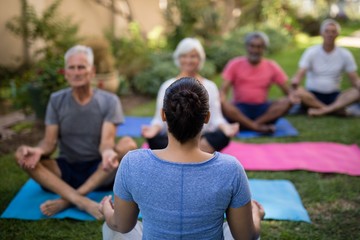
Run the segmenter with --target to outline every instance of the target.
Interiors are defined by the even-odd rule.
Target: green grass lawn
[[[360,239],[360,178],[338,174],[325,174],[303,171],[271,172],[263,172],[247,171],[248,178],[269,179],[286,179],[292,181],[299,193],[313,223],[311,224],[301,222],[279,221],[262,221],[262,239]],[[98,221],[90,222],[85,222],[70,220],[55,220],[51,219],[38,221],[28,221],[0,219],[0,239],[101,239],[101,228],[102,222]],[[360,146],[360,118],[345,118],[333,117],[311,118],[301,115],[286,117],[300,132],[299,137],[277,138],[263,138],[244,140],[246,142],[257,143],[278,142],[327,141],[348,144],[356,144]],[[28,178],[15,164],[13,156],[10,154],[0,157],[1,180],[0,185],[0,212],[3,212],[8,204]],[[290,77],[295,73],[300,56],[304,49],[303,47],[289,47],[287,50],[269,57],[276,60],[285,70]],[[141,116],[150,116],[154,114],[155,100],[138,107],[126,114]],[[272,88],[271,96],[278,96],[279,92]],[[358,49],[350,49],[357,56]],[[142,143],[143,139],[137,139],[138,143]],[[219,84],[219,77],[215,81]],[[360,59],[357,57],[358,65]]]

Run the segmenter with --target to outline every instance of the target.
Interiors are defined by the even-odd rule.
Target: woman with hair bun
[[[175,78],[169,79],[162,84],[159,90],[157,97],[156,112],[150,126],[143,126],[142,131],[142,135],[146,138],[150,148],[153,149],[161,149],[166,147],[168,143],[166,132],[166,123],[162,121],[160,114],[163,102],[165,91],[176,79],[183,77],[192,77],[198,79],[203,84],[209,95],[209,104],[211,116],[208,123],[203,127],[200,144],[202,150],[211,153],[215,151],[220,151],[229,144],[230,138],[236,135],[239,130],[239,124],[237,123],[229,124],[222,115],[219,93],[217,86],[211,81],[203,77],[199,74],[199,70],[203,67],[205,60],[205,52],[200,42],[194,38],[184,38],[178,45],[173,55],[174,61],[176,65],[180,70],[180,74]]]
[[[114,186],[115,199],[113,204],[110,196],[104,198],[100,204],[99,210],[103,213],[106,221],[103,226],[103,239],[107,240],[114,239],[224,239],[255,239],[259,237],[261,220],[265,214],[261,205],[251,199],[247,176],[240,162],[232,156],[216,152],[211,154],[201,150],[199,144],[203,125],[208,122],[210,117],[208,92],[200,81],[189,77],[185,77],[173,82],[166,90],[161,111],[161,119],[167,122],[168,128],[168,144],[166,148],[158,150],[140,149],[129,152],[122,160],[116,175]],[[142,222],[136,220],[140,210],[142,214]],[[228,220],[224,223],[224,213]]]

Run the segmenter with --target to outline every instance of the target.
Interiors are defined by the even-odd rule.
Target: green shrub
[[[310,35],[311,36],[315,36],[319,35],[320,27],[321,23],[321,19],[318,18],[311,15],[306,15],[298,18],[297,20],[300,26],[300,30]]]
[[[207,57],[210,61],[214,63],[217,72],[221,72],[224,67],[229,60],[237,56],[244,55],[245,53],[244,45],[243,43],[244,33],[240,33],[240,31],[236,31],[235,33],[226,37],[213,41],[209,46],[205,46]]]
[[[59,54],[63,54],[66,50],[76,44],[80,39],[77,34],[78,30],[78,24],[73,23],[71,17],[62,15],[59,8],[62,0],[55,0],[40,14],[37,13],[34,6],[25,3],[27,2],[22,0],[23,7],[25,8],[22,15],[14,17],[6,22],[6,27],[11,33],[25,41],[27,43],[26,47],[26,51],[29,52],[31,46],[32,48],[37,39],[44,43],[35,49],[35,58],[56,58]],[[31,63],[23,63],[28,65]]]
[[[25,72],[21,75],[15,80],[16,84],[17,91],[15,101],[16,106],[25,110],[26,112],[30,108],[35,111],[36,116],[40,119],[44,118],[46,109],[47,103],[51,94],[56,91],[64,88],[67,86],[67,82],[64,77],[64,68],[63,70],[64,63],[62,58],[57,59],[51,59],[43,60],[39,61],[37,65],[30,70]]]
[[[210,60],[214,63],[218,72],[222,71],[228,61],[233,58],[238,56],[245,55],[246,51],[244,43],[244,39],[247,34],[253,31],[261,31],[265,32],[268,36],[270,41],[270,47],[266,50],[270,53],[274,53],[280,51],[287,46],[291,38],[288,32],[284,29],[276,29],[269,26],[263,26],[259,28],[255,29],[252,27],[248,26],[244,27],[238,28],[223,37],[216,40],[210,44],[205,46],[207,55]]]
[[[229,15],[225,16],[227,13],[226,3],[222,1],[211,1],[205,0],[189,1],[167,0],[167,9],[163,11],[163,16],[166,26],[166,32],[169,48],[173,50],[181,40],[187,37],[196,37],[202,39],[210,39],[220,34],[224,28],[226,28],[229,22]]]
[[[213,61],[209,60],[207,60],[204,65],[200,72],[200,75],[206,78],[211,79],[215,76],[216,72],[216,67]]]
[[[160,53],[155,53],[150,56],[152,65],[141,72],[137,75],[135,77],[133,81],[133,85],[136,91],[143,94],[152,96],[156,96],[159,89],[162,83],[168,79],[175,77],[178,73],[178,69],[174,64],[170,52],[164,52]]]
[[[175,65],[172,58],[172,53],[163,51],[157,53],[153,53],[150,58],[151,58],[152,65],[141,72],[133,79],[133,84],[135,91],[143,94],[152,96],[156,96],[159,89],[162,83],[168,79],[176,77],[179,73],[179,69]],[[201,75],[207,78],[211,79],[215,75],[216,71],[215,64],[211,61],[206,61],[203,68],[200,72]]]
[[[7,21],[6,26],[9,31],[16,36],[26,42],[25,46],[26,52],[30,53],[30,48],[35,51],[34,58],[38,61],[30,64],[27,54],[24,55],[25,61],[22,67],[19,68],[18,75],[14,80],[15,84],[15,107],[22,108],[26,112],[31,108],[34,110],[38,118],[44,118],[47,102],[51,93],[67,86],[66,82],[63,75],[63,55],[66,50],[78,43],[80,39],[77,34],[78,29],[78,25],[73,23],[71,17],[61,15],[60,8],[61,0],[54,1],[38,15],[34,6],[27,4],[27,1],[21,1],[23,13]],[[35,41],[41,41],[43,44],[39,47],[34,46]]]
[[[7,100],[13,95],[13,85],[14,81],[13,80],[18,74],[18,69],[17,69],[14,67],[0,65],[0,102],[4,100],[6,101]]]
[[[123,37],[119,38],[112,38],[109,34],[105,37],[111,42],[113,56],[115,57],[116,61],[115,65],[120,74],[124,76],[130,83],[132,86],[132,81],[135,76],[145,69],[151,65],[150,58],[151,50],[148,45],[147,39],[142,36],[139,25],[135,22],[129,23],[129,32],[128,36]]]
[[[268,49],[269,53],[273,54],[274,53],[279,52],[283,49],[287,47],[291,40],[291,36],[289,34],[284,28],[277,29],[270,27],[266,26],[258,30],[265,32],[268,36],[270,41],[270,45]]]

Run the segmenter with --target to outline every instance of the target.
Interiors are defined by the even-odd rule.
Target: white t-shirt
[[[329,53],[325,52],[322,45],[316,45],[307,49],[303,54],[301,58],[299,63],[299,67],[307,70],[306,79],[306,89],[322,93],[330,93],[335,92],[340,90],[340,86],[341,76],[344,71],[348,73],[357,71],[357,66],[353,57],[350,51],[344,48],[339,47],[335,47],[335,49]]]
[[[209,95],[209,104],[210,118],[208,123],[203,126],[203,132],[210,132],[214,131],[218,129],[220,124],[227,123],[221,111],[221,107],[219,93],[218,89],[215,83],[204,78],[201,82],[203,84]],[[156,104],[156,111],[153,119],[150,125],[158,125],[162,127],[163,131],[166,131],[167,127],[166,128],[166,123],[162,121],[161,114],[161,110],[163,107],[163,101],[165,94],[166,89],[177,79],[173,78],[166,81],[162,84],[158,92]]]

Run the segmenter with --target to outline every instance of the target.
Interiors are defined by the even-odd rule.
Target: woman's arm
[[[226,214],[227,219],[232,235],[236,240],[245,239],[258,239],[260,233],[261,221],[265,214],[263,209],[261,205],[255,201],[251,201],[243,206],[239,208],[228,208]]]
[[[104,215],[105,220],[110,229],[122,233],[126,233],[131,231],[136,225],[139,212],[138,206],[135,202],[131,201],[127,201],[123,200],[115,195],[114,205],[111,199],[111,195],[103,198],[100,204],[100,208],[99,209]]]

